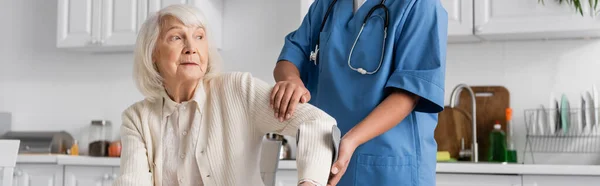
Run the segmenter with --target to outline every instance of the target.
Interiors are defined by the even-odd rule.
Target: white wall
[[[254,76],[270,83],[275,83],[272,74],[275,64],[284,42],[284,37],[290,32],[298,28],[302,17],[300,17],[300,1],[263,0],[261,4],[253,1],[239,0],[228,0],[225,2],[224,27],[224,45],[222,53],[227,71],[247,71],[252,72]]]
[[[13,116],[13,130],[66,130],[76,137],[80,136],[81,130],[87,128],[91,119],[106,119],[113,122],[113,130],[116,135],[121,122],[120,114],[129,105],[142,98],[135,87],[131,78],[132,64],[132,53],[110,54],[93,54],[55,49],[56,29],[56,1],[20,0],[18,1],[0,1],[0,22],[4,25],[0,31],[3,40],[0,45],[0,112],[11,112]],[[540,104],[547,104],[549,93],[554,92],[558,95],[565,93],[575,104],[581,91],[590,90],[592,84],[600,85],[600,40],[567,40],[565,41],[542,41],[454,44],[448,46],[446,89],[446,105],[451,91],[456,84],[465,83],[472,85],[502,85],[509,89],[517,128],[523,130],[523,109],[535,108]],[[224,67],[226,71],[248,71],[268,82],[273,83],[272,70],[286,34],[296,28],[300,22],[300,2],[271,0],[260,4],[241,0],[229,0],[225,2],[223,57],[225,61]],[[523,147],[523,132],[517,132],[520,136],[518,147]],[[587,162],[598,162],[597,157],[591,157]],[[264,11],[253,11],[259,8]],[[265,32],[262,28],[270,28]]]
[[[262,3],[257,3],[253,1],[241,0],[225,0],[224,29],[224,42],[222,52],[224,61],[225,71],[246,71],[251,72],[254,76],[274,85],[274,80],[272,74],[275,64],[284,42],[284,37],[290,32],[298,28],[302,17],[300,17],[300,1],[267,0]],[[295,143],[289,143],[292,148],[292,157],[295,157]],[[288,136],[290,142],[296,141],[293,137]]]

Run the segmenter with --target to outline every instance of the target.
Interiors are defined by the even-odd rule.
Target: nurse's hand
[[[274,116],[281,122],[290,118],[293,114],[297,104],[300,103],[306,103],[311,99],[310,92],[306,89],[304,85],[300,79],[295,79],[297,80],[281,81],[277,82],[277,83],[272,90],[271,95],[270,104],[274,111]]]
[[[348,165],[355,150],[358,146],[357,142],[354,141],[348,138],[343,138],[340,143],[338,158],[336,162],[332,165],[331,172],[327,186],[333,186],[337,185],[341,178],[344,174],[347,169]]]

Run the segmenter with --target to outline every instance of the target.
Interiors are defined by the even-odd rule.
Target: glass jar
[[[106,120],[93,120],[89,129],[89,141],[88,154],[91,156],[108,156],[108,149],[110,145],[111,141],[111,137],[112,129],[111,122]]]

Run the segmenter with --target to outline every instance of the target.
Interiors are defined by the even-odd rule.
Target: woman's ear
[[[156,65],[157,60],[157,56],[158,50],[154,49],[153,53],[152,51],[152,55],[151,58],[153,59],[151,59],[153,64]]]

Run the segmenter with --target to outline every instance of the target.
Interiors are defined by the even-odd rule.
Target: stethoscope
[[[384,4],[385,0],[381,0],[379,4],[370,9],[369,13],[365,17],[362,25],[358,35],[355,40],[350,51],[347,62],[349,67],[353,70],[358,72],[363,75],[367,74],[371,75],[377,72],[381,66],[383,60],[385,43],[389,21],[389,17],[388,8]],[[361,35],[363,30],[366,25],[367,21],[374,11],[375,11],[379,8],[381,8],[384,10],[385,14],[384,35],[382,48],[382,52],[378,66],[374,71],[368,71],[363,68],[356,68],[352,66],[351,61],[352,54],[357,42]],[[317,65],[317,57],[319,50],[320,34],[317,38],[315,49],[310,53],[309,60],[314,62],[315,65]],[[320,28],[320,32],[322,32],[326,22],[331,12],[333,6],[338,0],[334,0],[329,6],[324,17]]]

